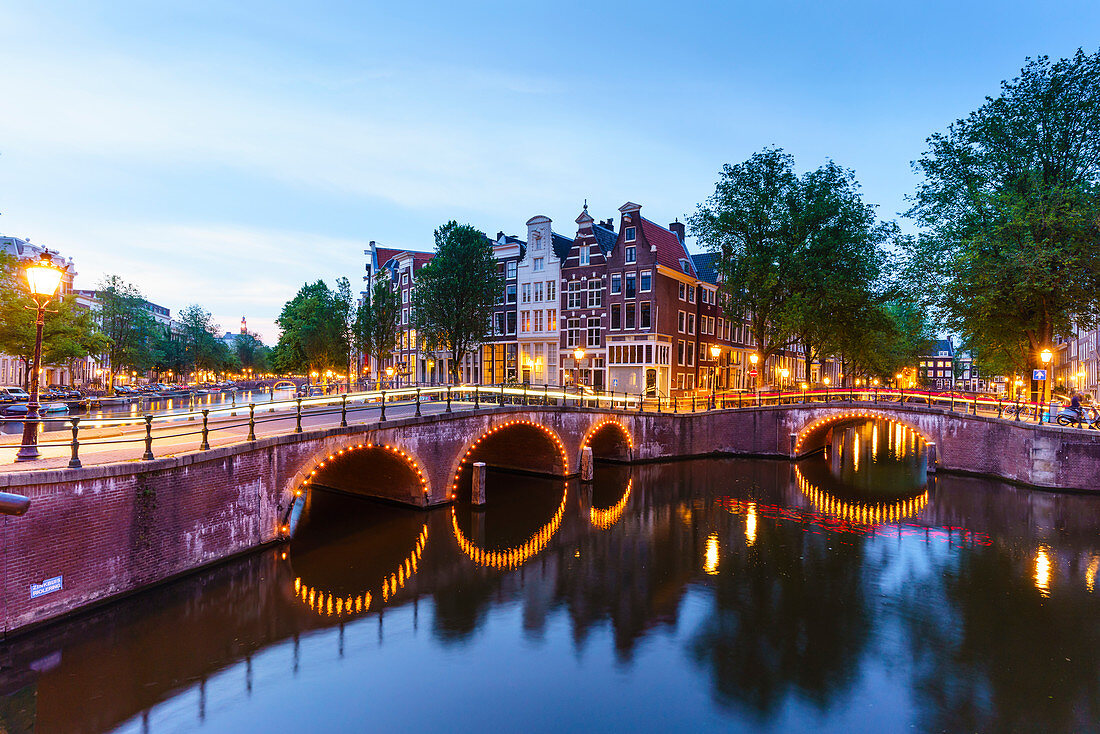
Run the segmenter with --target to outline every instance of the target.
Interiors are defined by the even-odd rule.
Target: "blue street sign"
[[[1047,380],[1047,371],[1044,369],[1034,369],[1033,372],[1033,380]]]

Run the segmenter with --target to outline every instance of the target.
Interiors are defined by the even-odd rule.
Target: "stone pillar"
[[[927,473],[932,474],[936,473],[937,455],[937,448],[935,442],[929,442],[926,444],[927,464]]]
[[[591,447],[586,446],[582,448],[581,459],[580,473],[582,482],[592,482],[594,474],[593,455]]]
[[[472,466],[472,491],[471,500],[474,507],[486,504],[486,466],[485,462],[475,462]]]
[[[798,458],[797,445],[797,441],[798,433],[789,433],[790,442],[789,447],[789,451],[791,458]]]

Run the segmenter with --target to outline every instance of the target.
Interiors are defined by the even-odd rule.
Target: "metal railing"
[[[531,406],[542,405],[605,408],[631,411],[680,414],[798,404],[846,402],[897,406],[922,405],[977,415],[982,414],[1008,420],[1043,422],[1045,406],[1034,403],[927,391],[869,388],[826,388],[793,391],[731,392],[699,393],[680,397],[646,396],[642,393],[602,392],[588,388],[518,385],[410,386],[406,387],[257,403],[253,402],[184,411],[97,418],[38,418],[37,423],[65,423],[66,438],[40,441],[35,445],[41,448],[67,447],[71,452],[68,468],[81,468],[80,449],[140,444],[142,460],[154,460],[157,442],[194,437],[199,451],[211,449],[211,437],[228,437],[250,442],[257,440],[257,427],[285,421],[288,430],[271,432],[266,435],[304,432],[303,421],[310,421],[309,429],[348,425],[349,417],[367,422],[374,411],[378,423],[393,419],[393,408],[407,408],[407,417],[420,417],[426,410],[437,413],[474,410],[500,405]],[[105,430],[119,432],[110,436],[89,435],[90,431]],[[9,423],[26,423],[26,418],[0,418]],[[7,449],[19,450],[21,444],[6,444]]]

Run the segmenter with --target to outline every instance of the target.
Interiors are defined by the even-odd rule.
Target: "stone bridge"
[[[993,476],[1037,487],[1096,490],[1095,472],[1100,465],[1100,440],[1091,432],[970,415],[913,405],[842,402],[801,404],[677,414],[570,407],[496,407],[295,433],[157,460],[61,470],[0,474],[0,490],[30,496],[32,509],[25,517],[0,517],[0,547],[4,548],[0,614],[6,633],[174,576],[279,539],[290,531],[291,506],[315,484],[421,507],[447,503],[469,491],[469,465],[477,460],[500,469],[556,476],[576,475],[583,447],[590,446],[596,459],[643,462],[716,455],[792,458],[820,449],[834,425],[875,416],[906,424],[935,445],[939,470]]]

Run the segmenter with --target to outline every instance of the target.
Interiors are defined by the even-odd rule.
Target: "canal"
[[[594,485],[491,473],[483,511],[464,502],[423,513],[317,488],[300,510],[293,540],[0,644],[0,732],[359,731],[825,731],[1100,731],[1100,497],[1032,491],[985,479],[954,476],[927,477],[920,437],[899,424],[878,420],[837,426],[825,451],[797,462],[719,459],[633,466],[599,465]]]

